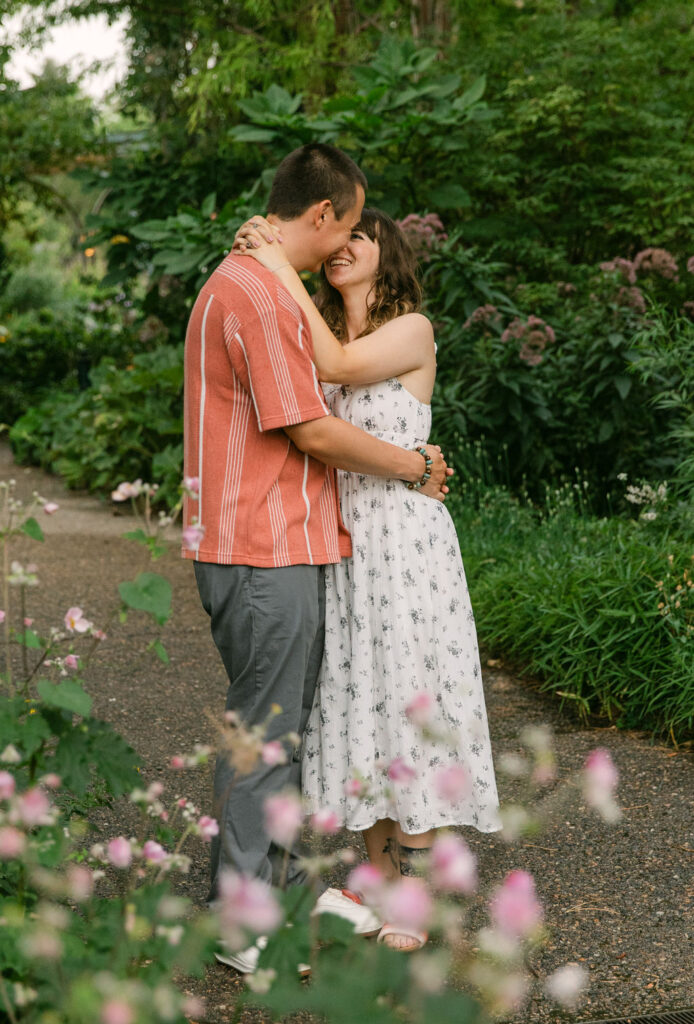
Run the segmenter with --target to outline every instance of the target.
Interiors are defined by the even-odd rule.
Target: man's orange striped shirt
[[[250,257],[230,254],[205,283],[194,305],[187,330],[185,350],[184,475],[199,478],[199,498],[184,500],[184,526],[197,522],[205,532],[196,550],[183,549],[183,556],[205,562],[272,567],[336,562],[351,552],[350,539],[340,517],[334,470],[298,450],[281,428],[329,415],[312,360],[313,349],[308,326],[299,307],[273,274]]]

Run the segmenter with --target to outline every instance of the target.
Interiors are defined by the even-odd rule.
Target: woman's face
[[[339,291],[346,286],[365,283],[371,285],[375,280],[378,272],[380,257],[380,247],[377,241],[369,238],[365,231],[357,228],[352,231],[349,242],[342,248],[333,253],[325,262],[324,267],[328,282]]]

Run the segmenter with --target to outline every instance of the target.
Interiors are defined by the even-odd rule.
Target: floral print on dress
[[[475,628],[458,541],[450,514],[442,503],[410,491],[402,481],[337,472],[342,515],[352,536],[353,556],[326,568],[326,627],[324,656],[314,705],[304,739],[303,788],[311,812],[327,806],[338,812],[347,828],[360,831],[389,816],[411,835],[446,825],[471,825],[486,833],[501,828]],[[391,444],[413,448],[427,442],[431,425],[431,411],[394,378],[371,386],[326,386],[326,399],[333,413]],[[465,765],[471,780],[468,794],[454,806],[437,796],[434,774],[452,764]],[[434,728],[437,739],[428,739],[406,716],[405,707],[423,689],[435,697]],[[416,773],[396,782],[389,780],[387,769],[399,757]],[[344,793],[347,780],[357,777],[367,784],[367,799]]]

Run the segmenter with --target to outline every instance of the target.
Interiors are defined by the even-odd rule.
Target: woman
[[[316,700],[304,740],[303,788],[310,811],[328,807],[339,812],[347,828],[363,832],[368,858],[389,877],[396,875],[407,860],[430,846],[438,827],[469,824],[484,832],[501,828],[474,624],[455,527],[444,504],[418,496],[405,482],[338,472],[341,512],[352,537],[353,557],[327,567],[325,651]],[[366,209],[348,244],[326,260],[316,308],[277,240],[268,242],[272,228],[256,216],[236,236],[252,247],[246,251],[276,273],[308,318],[314,347],[314,360],[332,412],[380,438],[403,447],[419,447],[428,440],[436,365],[432,326],[419,311],[421,297],[412,251],[395,223],[381,211]],[[422,945],[427,936],[384,927],[380,937],[394,948],[409,951]],[[465,786],[450,786],[462,773],[465,768]]]

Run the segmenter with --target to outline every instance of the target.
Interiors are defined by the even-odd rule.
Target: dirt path
[[[499,838],[462,830],[480,860],[481,892],[487,891],[513,867],[534,873],[550,936],[547,946],[532,955],[532,966],[541,978],[569,960],[585,964],[590,973],[591,987],[575,1018],[590,1020],[694,1006],[694,762],[690,753],[650,744],[647,736],[606,728],[587,728],[559,711],[556,705],[497,666],[484,672],[494,754],[518,749],[518,733],[527,723],[548,723],[554,731],[560,778],[546,801],[555,808],[553,822],[540,836],[509,847]],[[217,713],[225,700],[225,676],[209,636],[208,620],[200,606],[190,564],[181,561],[175,543],[156,568],[170,579],[174,590],[174,613],[163,638],[171,659],[168,667],[139,655],[151,635],[147,623],[135,616],[112,629],[87,683],[98,715],[109,720],[144,758],[144,781],[162,780],[169,795],[184,793],[209,812],[210,780],[208,768],[182,776],[167,769],[170,756],[209,739],[208,713]],[[47,539],[43,546],[23,538],[13,556],[37,563],[40,583],[29,611],[41,628],[60,622],[67,608],[78,604],[97,625],[103,625],[117,602],[116,584],[148,567],[142,549],[121,538],[132,522],[93,497],[66,492],[58,480],[14,465],[6,445],[0,448],[0,479],[15,478],[23,496],[35,490],[61,505],[58,514],[40,517]],[[586,754],[597,745],[609,749],[621,773],[620,798],[624,811],[621,823],[609,827],[582,812],[580,794],[566,782],[580,767]],[[196,990],[206,997],[209,1021],[229,1020],[239,981],[230,969],[214,964]],[[206,852],[201,846],[181,889],[197,903],[204,901],[207,878]],[[566,1020],[538,991],[513,1024]],[[124,803],[94,819],[102,834],[115,835],[128,825],[129,807]],[[471,908],[471,924],[478,928],[485,918],[482,897]],[[499,777],[501,801],[513,799],[514,784]],[[359,840],[345,832],[338,841],[361,848]]]

